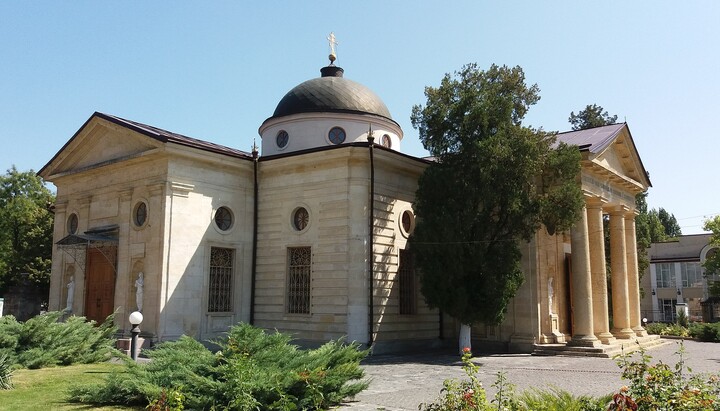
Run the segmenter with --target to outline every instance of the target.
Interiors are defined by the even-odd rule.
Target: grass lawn
[[[107,363],[79,365],[31,370],[24,369],[14,371],[12,380],[13,390],[0,390],[0,410],[136,410],[143,410],[143,408],[121,407],[103,407],[97,408],[87,404],[71,403],[66,403],[67,390],[70,386],[78,384],[86,384],[100,381],[111,371],[115,369],[122,369],[122,365]]]

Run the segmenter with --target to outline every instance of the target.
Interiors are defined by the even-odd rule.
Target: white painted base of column
[[[461,356],[465,348],[471,349],[471,329],[472,331],[471,325],[461,324],[459,336],[459,352]]]

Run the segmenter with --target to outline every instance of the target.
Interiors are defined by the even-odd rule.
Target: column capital
[[[630,212],[630,208],[624,205],[616,205],[618,206],[611,207],[607,210],[610,215],[617,216],[625,215],[629,210]]]
[[[633,219],[640,214],[636,209],[632,208],[633,209],[627,209],[629,210],[625,212],[625,218],[628,219]]]
[[[587,196],[586,194],[585,199],[587,209],[588,208],[601,208],[606,204],[607,204],[609,200],[603,196],[597,195]]]

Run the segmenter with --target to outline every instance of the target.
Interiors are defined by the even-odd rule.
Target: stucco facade
[[[406,244],[415,224],[412,206],[419,177],[431,162],[401,153],[402,131],[379,98],[359,84],[343,80],[341,68],[323,67],[323,76],[293,88],[281,101],[274,114],[259,127],[263,151],[247,153],[106,114],[95,113],[39,173],[57,187],[50,307],[97,320],[115,311],[118,328],[129,334],[128,314],[140,308],[144,315],[143,335],[156,342],[188,335],[204,340],[215,338],[239,321],[291,333],[302,343],[315,344],[341,337],[372,346],[378,351],[437,345],[456,337],[459,324],[425,305]],[[578,181],[587,197],[582,218],[569,233],[550,233],[543,228],[523,247],[525,282],[509,306],[505,322],[496,328],[474,324],[475,342],[498,345],[512,351],[532,351],[537,344],[565,344],[592,348],[645,335],[641,326],[634,225],[634,196],[650,185],[626,124],[619,124],[559,135],[559,140],[578,146],[584,158]],[[603,214],[610,214],[612,294],[607,293],[602,227]]]

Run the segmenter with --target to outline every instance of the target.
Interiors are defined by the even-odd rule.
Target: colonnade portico
[[[571,230],[571,241],[572,287],[571,300],[573,319],[572,338],[568,345],[589,347],[612,343],[618,339],[629,339],[633,337],[647,335],[641,324],[635,225],[635,211],[624,205],[611,204],[603,197],[586,193],[586,203],[578,220]],[[609,322],[603,220],[603,214],[610,214],[610,250],[613,326],[611,331]]]

